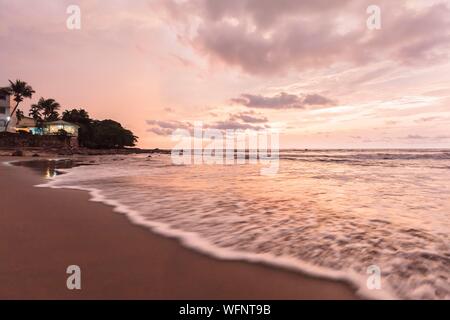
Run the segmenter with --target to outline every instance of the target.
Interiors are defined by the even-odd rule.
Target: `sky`
[[[36,91],[33,99],[24,101],[22,108],[26,114],[29,106],[41,97],[56,99],[64,109],[85,108],[94,119],[115,119],[139,136],[139,147],[172,148],[171,132],[179,128],[190,129],[196,121],[201,121],[206,128],[254,130],[279,129],[281,148],[450,148],[450,1],[411,0],[303,0],[58,0],[0,0],[0,86],[8,85],[8,80],[20,79],[29,83]],[[81,14],[81,29],[69,29],[67,8],[71,5],[79,6]],[[370,4],[380,7],[380,29],[367,27],[367,21],[373,14],[367,10]]]

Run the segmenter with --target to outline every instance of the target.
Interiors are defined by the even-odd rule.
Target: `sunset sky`
[[[55,99],[65,108],[86,108],[95,119],[116,119],[140,137],[139,147],[172,147],[170,133],[176,128],[188,128],[196,121],[203,121],[207,127],[222,129],[240,129],[281,128],[281,147],[286,148],[307,148],[450,147],[450,1],[352,0],[331,1],[325,0],[214,0],[171,1],[147,0],[39,0],[0,0],[0,86],[6,86],[9,78],[27,81],[36,91],[34,98],[24,102],[23,107],[27,114],[29,105],[42,97]],[[73,3],[81,7],[81,30],[70,30],[66,27],[67,7]],[[366,25],[368,6],[373,4],[381,8],[381,30],[369,30]]]

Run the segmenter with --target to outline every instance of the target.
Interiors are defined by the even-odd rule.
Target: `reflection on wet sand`
[[[37,172],[42,176],[49,179],[64,173],[63,170],[68,169],[82,165],[91,165],[94,163],[87,163],[81,160],[73,159],[41,159],[39,160],[22,161],[18,161],[11,163],[14,165],[27,167],[32,169]]]

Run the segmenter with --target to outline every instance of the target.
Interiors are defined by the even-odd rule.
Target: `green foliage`
[[[91,148],[122,148],[126,146],[134,146],[137,141],[137,137],[133,135],[131,131],[126,129],[122,127],[120,123],[112,120],[106,120],[100,121],[96,120],[91,123],[88,127],[87,135],[83,135],[80,143],[85,146]]]
[[[67,133],[64,129],[60,129],[57,134],[58,138],[63,141],[67,139],[69,136],[68,131]]]
[[[10,85],[6,90],[9,94],[14,95],[14,101],[18,104],[24,100],[24,98],[31,98],[32,96],[35,92],[30,85],[29,86],[26,82],[19,80],[15,80],[17,81],[13,82],[9,79]]]
[[[42,117],[41,110],[36,104],[33,104],[30,109],[29,114],[29,116],[33,118],[34,120],[38,121],[42,121]]]
[[[88,113],[83,109],[73,109],[71,110],[67,110],[63,112],[62,116],[62,120],[65,121],[80,124],[89,124],[93,121],[90,118]]]
[[[33,110],[38,110],[39,112],[39,116],[43,115],[43,119],[42,120],[49,122],[53,121],[57,121],[59,119],[59,115],[58,111],[61,107],[60,104],[53,99],[45,99],[41,97],[37,104],[33,104],[31,107],[30,114],[32,109]]]
[[[63,129],[59,129],[57,135],[60,136],[65,136],[63,137],[69,136],[68,132]]]
[[[79,133],[79,145],[90,148],[122,148],[128,146],[135,146],[137,139],[130,130],[123,128],[121,124],[112,120],[106,120],[100,121],[91,119],[88,113],[83,109],[74,109],[70,110],[67,110],[63,113],[62,120],[69,122],[78,124],[80,126]]]

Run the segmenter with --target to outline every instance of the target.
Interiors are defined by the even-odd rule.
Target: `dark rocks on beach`
[[[19,157],[23,157],[24,155],[23,151],[21,150],[17,150],[13,152],[12,155],[12,156]]]
[[[68,150],[62,150],[60,151],[56,154],[66,156],[70,156],[74,154],[72,151]]]
[[[171,154],[171,150],[168,150],[156,148],[154,149],[141,149],[141,153],[142,152],[153,154]]]
[[[31,156],[34,157],[40,157],[40,155],[36,153],[35,153]]]

